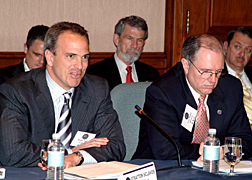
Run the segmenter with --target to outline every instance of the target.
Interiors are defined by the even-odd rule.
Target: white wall
[[[50,26],[55,23],[61,21],[70,21],[78,23],[85,27],[88,30],[90,38],[90,52],[112,52],[116,50],[112,40],[115,24],[123,17],[131,15],[136,15],[140,16],[146,20],[149,28],[149,37],[147,40],[145,47],[144,52],[163,52],[164,50],[165,11],[165,0],[0,0],[0,5],[1,9],[0,14],[0,51],[23,51],[23,45],[26,40],[28,30],[33,26],[38,24],[42,24]]]

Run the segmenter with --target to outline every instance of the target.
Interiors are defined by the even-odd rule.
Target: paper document
[[[110,178],[115,179],[123,172],[136,167],[139,167],[139,165],[132,164],[121,162],[114,161],[110,162],[103,162],[92,164],[84,165],[76,167],[70,168],[64,170],[65,175],[69,175],[78,177],[87,178],[100,178],[98,179],[106,178]]]
[[[234,166],[234,172],[237,173],[251,173],[252,171],[252,162],[250,161],[240,161],[240,163],[238,163],[238,164]],[[225,162],[224,160],[220,160],[219,163],[219,172],[222,172],[226,173],[230,172],[230,165]],[[192,162],[193,166],[199,167],[203,167],[203,162],[200,162],[194,161]]]

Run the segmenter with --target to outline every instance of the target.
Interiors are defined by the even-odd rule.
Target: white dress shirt
[[[126,78],[128,71],[126,69],[128,65],[127,65],[122,61],[118,58],[117,54],[115,52],[114,57],[115,61],[117,65],[121,79],[122,83],[126,83]],[[136,71],[135,65],[133,62],[130,66],[132,67],[131,72],[132,78],[134,82],[138,82],[137,72]]]
[[[249,90],[251,97],[252,95],[252,85],[243,68],[243,71],[240,73],[238,73],[242,76],[240,77],[241,79]],[[237,74],[234,70],[229,67],[227,63],[226,62],[227,69],[229,74],[234,76],[238,75]]]
[[[27,59],[24,58],[23,62],[24,68],[25,73],[26,72],[30,71],[30,70],[26,62],[24,61]]]
[[[71,92],[73,97],[74,89],[75,88],[71,88],[71,89],[67,91],[65,90],[56,83],[53,80],[50,76],[47,70],[46,71],[46,79],[52,98],[54,107],[55,117],[55,132],[57,131],[57,127],[59,122],[60,117],[60,113],[64,103],[64,95],[62,95],[66,92]],[[97,163],[97,161],[87,152],[83,150],[78,151],[82,154],[84,158],[84,162],[83,164]],[[70,98],[69,105],[71,109],[72,103],[72,98]],[[71,149],[68,150],[68,153],[72,153]]]

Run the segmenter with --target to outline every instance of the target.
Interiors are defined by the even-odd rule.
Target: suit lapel
[[[120,84],[122,83],[119,71],[116,63],[114,57],[114,55],[113,55],[110,60],[109,62],[111,62],[109,69],[111,74],[112,79],[110,80],[113,81],[115,85]]]
[[[45,71],[46,70],[42,70],[34,77],[35,85],[35,91],[37,94],[35,101],[37,105],[39,108],[40,117],[42,118],[44,123],[47,128],[49,134],[50,134],[54,133],[55,129],[55,119],[53,103],[49,89],[46,82]]]
[[[224,94],[221,89],[217,86],[209,96],[208,98],[208,102],[207,103],[209,108],[210,114],[210,127],[213,128],[221,127],[224,124],[221,124],[225,121],[223,119],[224,117],[224,112],[226,112],[226,107],[224,103],[223,104],[224,98]]]
[[[86,84],[84,79],[86,79],[85,77],[85,75],[80,84],[75,90],[73,98],[73,102],[71,112],[72,110],[71,116],[72,114],[72,140],[73,138],[77,132],[79,130],[84,129],[80,127],[84,127],[87,125],[83,125],[83,123],[87,123],[89,122],[84,122],[83,119],[87,119],[86,117],[88,113],[88,108],[90,103],[91,97],[88,91],[87,84]]]
[[[197,105],[193,96],[191,92],[187,83],[183,68],[181,63],[178,63],[181,65],[177,67],[179,68],[178,71],[178,72],[183,73],[179,75],[179,76],[183,90],[182,92],[184,92],[185,103],[189,105],[195,109],[197,110]]]
[[[13,77],[23,72],[25,72],[24,69],[23,60],[21,63],[17,65],[15,69],[14,69],[12,73]]]

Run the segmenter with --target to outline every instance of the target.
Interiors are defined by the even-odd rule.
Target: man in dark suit
[[[147,81],[154,81],[159,75],[158,70],[153,67],[139,61],[138,60],[143,50],[145,42],[148,37],[148,28],[145,20],[140,17],[136,16],[130,16],[119,20],[115,27],[113,41],[117,48],[115,54],[111,56],[111,57],[92,65],[87,68],[87,74],[93,74],[105,78],[108,82],[111,90],[117,85],[123,83],[132,81],[127,81],[127,75],[130,75],[133,81],[134,82]],[[126,70],[127,66],[131,68],[131,71]]]
[[[146,113],[170,135],[174,139],[178,146],[182,159],[202,160],[203,156],[203,142],[208,133],[209,128],[215,128],[217,131],[217,136],[223,145],[225,137],[230,136],[238,137],[242,138],[242,146],[244,154],[243,158],[246,159],[252,156],[252,133],[249,127],[248,119],[244,108],[242,88],[240,81],[231,75],[221,76],[224,65],[223,43],[213,36],[206,34],[202,34],[189,37],[184,43],[183,48],[183,59],[167,72],[161,76],[147,89],[144,109]],[[140,126],[139,144],[133,158],[160,159],[177,159],[177,153],[171,142],[167,139],[147,122],[142,118]],[[198,99],[205,96],[205,100],[200,105],[204,107],[200,114],[205,114],[204,122],[204,126],[208,128],[200,130],[198,125],[203,119],[197,118],[201,111],[197,111],[197,107],[200,103]],[[198,132],[198,142],[194,141],[196,138]]]
[[[114,160],[118,161],[123,160],[125,153],[125,147],[121,127],[119,123],[117,114],[112,106],[109,88],[107,82],[102,78],[90,75],[84,75],[88,65],[89,53],[89,43],[87,31],[81,26],[77,24],[68,22],[59,22],[50,27],[44,41],[45,51],[46,68],[34,69],[27,73],[22,74],[4,83],[0,86],[0,148],[0,161],[2,165],[19,167],[26,166],[36,166],[39,162],[39,157],[42,139],[50,139],[53,133],[57,132],[65,118],[62,119],[61,110],[64,104],[64,93],[70,93],[70,118],[67,118],[68,122],[63,126],[67,133],[62,142],[71,142],[76,135],[77,131],[96,134],[95,138],[78,146],[72,147],[65,146],[68,153],[65,157],[65,167],[70,167],[83,164]],[[83,137],[77,137],[78,140]],[[40,162],[39,166],[43,166]]]
[[[43,56],[44,40],[46,33],[49,27],[48,26],[40,25],[36,25],[38,26],[33,26],[29,31],[27,37],[26,43],[24,43],[24,50],[25,56],[24,60],[20,63],[16,65],[10,66],[3,68],[0,69],[0,84],[1,84],[7,80],[23,72],[26,72],[30,70],[35,68],[39,68],[44,66],[44,60]]]
[[[251,99],[252,96],[252,67],[248,65],[249,62],[251,58],[252,52],[252,30],[248,27],[238,27],[237,29],[231,30],[228,34],[227,41],[224,42],[226,54],[226,62],[225,64],[229,74],[233,75],[234,76],[239,76],[243,83],[242,83],[244,91],[244,103],[246,100],[246,96],[245,98],[246,92],[245,93],[247,87]],[[250,126],[252,130],[252,110],[251,112],[252,105],[247,104],[243,103],[245,104],[245,109],[247,113],[250,122]]]

